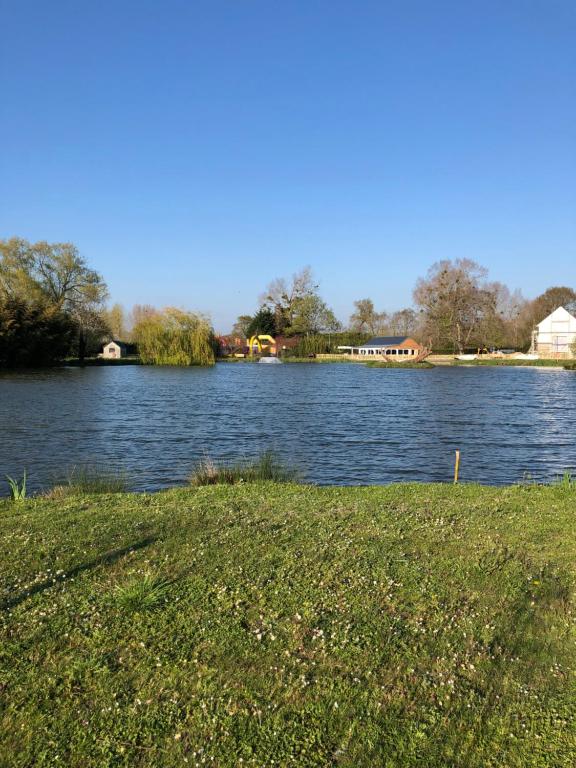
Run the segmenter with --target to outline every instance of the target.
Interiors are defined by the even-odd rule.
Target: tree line
[[[158,310],[151,307],[135,307],[129,331],[120,304],[107,309],[108,288],[101,275],[89,266],[73,244],[40,242],[34,244],[19,238],[0,240],[0,366],[13,368],[50,365],[69,357],[81,359],[99,354],[104,343],[111,339],[136,342],[142,362],[151,364],[206,365],[215,363],[217,344],[209,321],[201,315],[173,308]]]
[[[534,325],[559,306],[576,313],[576,292],[568,286],[550,287],[532,301],[501,283],[488,280],[487,270],[469,259],[437,261],[414,285],[413,306],[392,312],[377,307],[371,298],[357,299],[348,323],[341,323],[320,293],[319,285],[309,266],[287,278],[277,278],[268,285],[258,299],[256,311],[239,316],[229,336],[243,346],[252,335],[266,334],[294,339],[293,353],[302,355],[334,350],[339,345],[357,345],[374,335],[411,336],[437,351],[462,352],[473,347],[528,349]],[[0,240],[0,367],[47,365],[67,357],[85,358],[101,351],[103,343],[112,338],[137,343],[142,361],[155,364],[199,365],[213,364],[218,353],[218,343],[208,317],[174,308],[161,309],[137,304],[127,316],[120,304],[107,308],[108,290],[102,275],[90,267],[72,243],[31,243],[19,238]]]
[[[503,348],[526,349],[530,346],[533,327],[559,306],[576,313],[576,290],[566,286],[551,286],[533,300],[526,299],[519,290],[511,290],[501,282],[489,281],[486,268],[469,259],[441,260],[432,265],[427,274],[417,280],[413,293],[413,306],[392,312],[377,308],[371,297],[354,301],[354,310],[346,326],[340,323],[320,295],[309,267],[293,275],[292,280],[278,279],[273,281],[260,298],[258,310],[252,315],[240,315],[232,330],[232,336],[247,337],[257,333],[316,338],[315,342],[302,343],[301,347],[326,347],[326,335],[343,344],[338,334],[369,336],[396,336],[413,337],[436,351],[461,352],[471,348]]]

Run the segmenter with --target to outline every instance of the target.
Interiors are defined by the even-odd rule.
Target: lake
[[[26,468],[31,490],[49,487],[75,466],[93,464],[126,471],[132,488],[153,490],[184,483],[195,463],[205,457],[231,462],[251,456],[272,448],[308,481],[321,484],[382,484],[400,481],[451,481],[455,448],[462,451],[461,480],[497,484],[515,483],[528,478],[550,482],[567,470],[576,473],[576,373],[544,368],[439,367],[427,370],[372,369],[356,364],[304,364],[264,365],[223,363],[211,368],[98,367],[49,369],[41,372],[1,372],[0,377],[0,474],[21,475]]]

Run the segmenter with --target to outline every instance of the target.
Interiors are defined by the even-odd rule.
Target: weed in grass
[[[190,478],[191,485],[198,486],[225,484],[248,483],[264,481],[283,482],[290,482],[296,479],[296,472],[288,468],[280,461],[272,451],[266,451],[257,458],[235,464],[216,464],[212,459],[206,458],[196,467]]]
[[[26,488],[26,471],[24,471],[22,479],[20,482],[11,477],[6,474],[6,479],[9,485],[10,491],[10,498],[14,501],[19,501],[25,499],[27,491]]]
[[[565,490],[576,490],[576,480],[570,472],[566,471],[561,477],[559,477],[555,484]]]
[[[148,610],[152,610],[159,607],[165,601],[170,586],[170,582],[151,575],[147,575],[141,578],[136,578],[124,585],[116,587],[115,596],[116,601],[122,608],[136,612]]]
[[[128,488],[128,481],[124,472],[112,470],[98,465],[86,465],[78,467],[73,467],[64,481],[58,483],[45,495],[49,498],[63,498],[76,495],[91,494],[124,493]]]

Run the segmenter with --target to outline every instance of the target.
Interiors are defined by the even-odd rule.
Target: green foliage
[[[250,334],[250,330],[253,319],[252,315],[239,315],[232,329],[231,334],[232,337],[236,337],[240,339],[246,339],[255,334]],[[257,333],[268,333],[257,330]]]
[[[81,359],[88,353],[98,347],[107,327],[102,317],[102,304],[107,295],[107,288],[101,276],[89,267],[74,245],[70,243],[48,243],[44,241],[33,243],[17,238],[0,241],[0,301],[10,304],[19,303],[34,312],[41,306],[43,313],[51,313],[56,317],[66,316],[68,324],[56,338],[47,337],[45,344],[46,348],[53,341],[59,349],[70,344],[68,329],[74,327],[78,354]],[[12,332],[21,348],[28,349],[26,330],[17,328]],[[52,359],[48,348],[43,354],[35,354],[33,364],[41,365],[50,364]]]
[[[352,331],[346,332],[315,334],[301,337],[296,345],[285,353],[290,356],[299,357],[306,357],[313,354],[329,354],[338,352],[338,346],[358,346],[366,342],[370,335]]]
[[[235,464],[217,464],[210,459],[204,459],[195,469],[190,478],[191,485],[198,486],[225,484],[250,483],[266,481],[283,482],[293,481],[296,475],[294,471],[287,468],[276,456],[272,451],[266,451],[254,460],[248,460]]]
[[[47,301],[61,310],[71,312],[88,307],[98,307],[107,296],[106,286],[101,277],[97,272],[89,268],[85,260],[72,243],[56,243],[52,244],[42,241],[33,244],[17,237],[7,240],[0,240],[0,291],[8,295],[34,301]]]
[[[255,335],[268,335],[275,336],[277,329],[275,315],[267,306],[262,306],[246,325],[246,338],[248,339]]]
[[[567,471],[558,479],[557,484],[558,485],[565,490],[569,490],[576,491],[576,478],[569,472]]]
[[[187,312],[174,308],[168,308],[163,311],[151,313],[143,317],[133,329],[133,334],[139,349],[140,358],[144,364],[187,366],[195,365],[206,366],[215,364],[216,343],[213,331],[207,319],[198,314]]]
[[[157,494],[26,500],[19,515],[8,500],[1,501],[0,638],[0,766],[89,768],[175,768],[183,765],[372,768],[546,768],[574,765],[576,693],[574,493],[559,486],[497,488],[418,484],[373,488],[322,488],[270,483],[173,490]]]
[[[21,481],[19,482],[13,478],[7,475],[6,479],[8,483],[10,491],[10,498],[14,501],[19,501],[25,499],[27,494],[26,483],[27,478],[25,470]]]
[[[0,367],[16,368],[21,367],[46,366],[63,359],[70,353],[77,331],[76,323],[68,314],[52,305],[41,302],[27,302],[19,298],[0,296]]]
[[[317,334],[323,331],[330,332],[337,332],[342,327],[333,312],[321,298],[316,294],[311,294],[297,299],[294,303],[293,308],[294,315],[292,324],[289,329],[290,335],[299,334]]]
[[[144,576],[131,579],[127,584],[118,586],[115,591],[115,599],[118,605],[127,610],[136,612],[156,609],[167,600],[170,585],[169,581],[148,574]]]

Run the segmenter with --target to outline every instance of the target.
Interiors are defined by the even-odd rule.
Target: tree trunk
[[[78,349],[78,355],[80,362],[84,361],[86,354],[86,346],[87,348],[86,336],[82,327],[79,332]]]
[[[457,346],[459,354],[462,354],[464,350],[463,349],[462,341],[461,326],[459,322],[456,324],[457,336]]]

